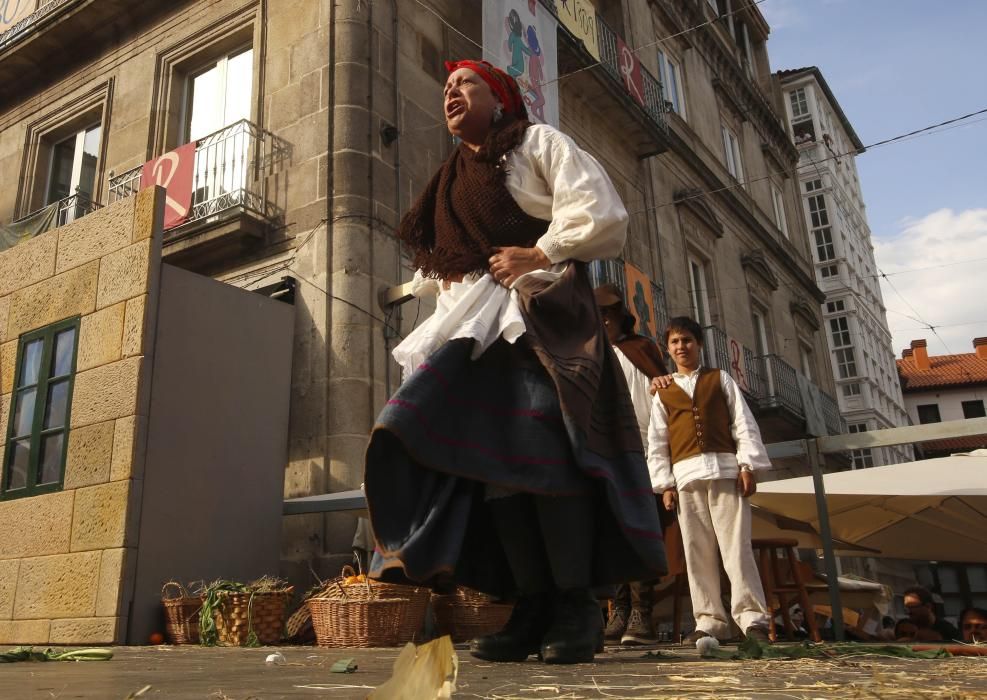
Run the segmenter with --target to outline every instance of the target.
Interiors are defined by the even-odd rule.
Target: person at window
[[[602,284],[593,291],[603,319],[605,330],[623,371],[630,393],[643,443],[646,449],[652,401],[649,384],[654,378],[667,375],[665,361],[657,344],[652,339],[634,332],[638,320],[627,310],[621,290],[613,284]],[[625,645],[652,644],[658,642],[653,626],[654,590],[659,581],[652,580],[635,582],[617,587],[613,605],[605,630],[605,639]],[[685,572],[680,535],[674,513],[660,508],[659,512],[665,543],[669,575]]]
[[[688,316],[671,319],[665,332],[668,353],[676,366],[672,385],[658,389],[653,400],[648,439],[648,460],[654,492],[661,494],[665,509],[678,511],[696,628],[682,643],[693,644],[702,637],[730,638],[730,622],[721,599],[719,567],[720,558],[731,585],[731,616],[746,637],[764,643],[768,642],[769,613],[751,545],[751,510],[748,498],[756,492],[755,470],[771,467],[756,423],[738,385],[727,372],[701,367],[702,328]]]
[[[914,586],[905,590],[903,594],[903,602],[910,622],[914,625],[915,633],[912,639],[916,641],[952,641],[960,639],[960,633],[958,629],[946,620],[936,615],[933,596],[929,590],[921,586]]]
[[[959,618],[960,630],[962,634],[962,641],[966,643],[977,643],[982,644],[987,643],[987,610],[975,607],[969,607],[962,611]]]
[[[626,236],[627,214],[602,166],[568,137],[550,126],[530,124],[516,80],[487,62],[469,60],[449,63],[443,106],[448,129],[460,142],[401,221],[397,235],[414,256],[416,294],[437,293],[436,311],[393,351],[406,379],[381,412],[367,448],[365,489],[377,546],[370,575],[430,582],[441,576],[496,596],[517,596],[513,613],[503,631],[471,641],[471,654],[489,661],[520,661],[539,652],[546,663],[588,663],[602,644],[602,618],[594,588],[660,576],[665,570],[664,548],[634,410],[620,366],[606,338],[584,262],[619,255]]]

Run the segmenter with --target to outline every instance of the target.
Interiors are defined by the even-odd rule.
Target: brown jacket
[[[667,388],[658,390],[658,396],[668,412],[669,446],[672,464],[705,452],[735,453],[737,448],[731,432],[731,422],[729,408],[720,385],[719,369],[701,369],[692,400],[685,391],[674,383]]]

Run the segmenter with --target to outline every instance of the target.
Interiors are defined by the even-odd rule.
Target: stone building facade
[[[189,220],[164,232],[163,260],[241,287],[295,300],[290,422],[285,498],[357,488],[362,481],[364,448],[375,416],[400,379],[389,349],[431,309],[428,301],[383,308],[380,292],[409,279],[413,271],[392,235],[399,219],[452,148],[440,107],[444,60],[481,54],[481,0],[412,2],[349,0],[224,0],[159,3],[148,0],[58,0],[43,4],[0,37],[0,169],[14,175],[0,192],[0,222],[9,222],[56,203],[56,224],[131,194],[138,186],[142,164],[188,142],[196,145],[195,183]],[[793,172],[798,155],[783,125],[780,96],[772,85],[765,41],[770,28],[749,0],[593,0],[603,60],[599,65],[563,24],[558,29],[560,127],[605,164],[632,217],[624,260],[646,279],[652,333],[668,315],[696,314],[707,329],[707,361],[742,376],[768,442],[841,430],[819,311],[823,296],[816,284]],[[349,558],[355,515],[286,516],[282,532],[282,573],[304,585],[311,564],[323,576]],[[647,101],[632,100],[622,80],[615,50],[620,36],[642,63]],[[626,266],[595,265],[595,277],[627,285]],[[539,0],[540,11],[556,12],[555,2]]]
[[[161,262],[164,189],[151,188],[0,251],[0,465],[0,643],[39,644],[142,643],[162,627],[160,599],[163,581],[221,578],[253,580],[278,568],[290,374],[292,307]],[[246,368],[266,370],[249,382],[241,381]]]
[[[855,157],[865,150],[818,67],[811,67],[777,72],[777,76],[784,99],[786,117],[799,154],[798,186],[803,207],[800,213],[808,228],[816,278],[826,297],[821,307],[829,349],[828,356],[836,379],[841,413],[851,433],[907,425],[908,419],[895,366],[895,354],[892,345]],[[855,468],[896,463],[912,459],[911,446],[855,450],[852,457]]]
[[[0,641],[42,644],[106,642],[124,638],[127,619],[124,581],[135,565],[136,532],[129,518],[137,511],[143,489],[139,463],[149,393],[146,378],[150,360],[145,326],[157,287],[152,261],[161,242],[153,238],[153,190],[100,214],[39,236],[0,254],[0,394],[4,468],[0,524]],[[9,439],[31,434],[31,413],[47,392],[39,479],[28,476],[29,440]],[[13,498],[21,489],[30,489],[35,495]]]

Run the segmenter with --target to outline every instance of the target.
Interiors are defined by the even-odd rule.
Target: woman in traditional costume
[[[593,590],[600,586],[653,578],[665,573],[665,559],[659,521],[634,412],[622,372],[606,337],[584,263],[620,254],[626,237],[627,213],[602,166],[564,134],[549,126],[530,124],[516,81],[506,73],[483,61],[449,62],[443,105],[448,130],[461,141],[399,224],[398,236],[414,255],[416,295],[438,294],[436,312],[393,351],[406,379],[381,413],[367,449],[365,489],[377,546],[371,570],[372,576],[430,583],[444,579],[517,602],[510,620],[502,632],[472,640],[471,654],[490,661],[518,661],[539,653],[546,663],[590,662],[602,639],[602,616]]]

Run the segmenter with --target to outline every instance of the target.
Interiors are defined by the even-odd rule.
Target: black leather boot
[[[591,589],[587,588],[580,588],[558,592],[554,607],[554,618],[541,644],[541,657],[546,664],[568,664],[592,662],[602,636],[602,621],[598,603]]]
[[[520,662],[539,652],[542,640],[552,620],[552,609],[551,598],[546,594],[538,594],[519,598],[505,627],[498,633],[473,639],[470,644],[470,652],[474,657],[493,662]]]

